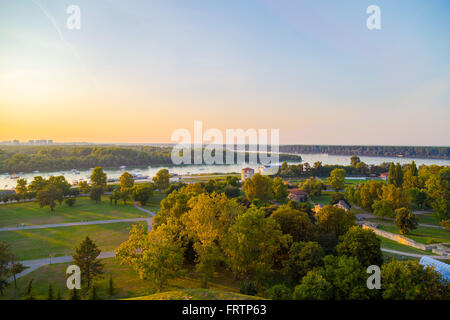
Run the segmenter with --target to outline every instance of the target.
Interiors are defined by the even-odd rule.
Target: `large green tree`
[[[138,184],[133,187],[132,192],[132,196],[134,200],[134,201],[138,201],[141,205],[145,205],[152,196],[153,194],[153,188],[151,184]]]
[[[358,259],[362,266],[367,267],[371,265],[376,265],[380,266],[383,262],[383,258],[381,248],[381,241],[372,230],[362,228],[358,226],[353,226],[343,235],[339,238],[339,242],[336,248],[338,255],[344,255],[356,257]]]
[[[316,219],[319,226],[322,229],[324,233],[334,233],[338,237],[344,234],[355,224],[356,220],[355,216],[351,211],[347,212],[343,209],[329,205],[323,207],[320,211],[315,214]]]
[[[268,201],[273,199],[272,180],[267,176],[263,175],[257,172],[252,178],[246,179],[242,188],[247,198],[250,202],[256,199],[258,199],[264,202]]]
[[[322,257],[323,259],[324,253],[322,247],[316,242],[294,242],[291,246],[289,250],[288,259],[283,262],[284,272],[289,276],[293,283],[297,283],[311,270],[316,267],[322,266],[323,264]]]
[[[133,187],[134,185],[134,180],[133,176],[129,173],[125,171],[119,178],[120,184],[121,189],[129,189]]]
[[[287,205],[282,205],[271,214],[271,217],[277,221],[281,228],[283,234],[287,234],[291,235],[294,242],[303,241],[312,241],[317,240],[318,235],[318,231],[316,226],[312,222],[309,217],[307,213],[296,210]]]
[[[56,205],[56,201],[58,201],[62,202],[64,198],[64,195],[61,189],[57,186],[53,184],[49,184],[37,193],[36,199],[39,204],[41,208],[45,206],[49,206],[51,210],[52,211],[53,211]]]
[[[424,267],[419,265],[418,261],[414,261],[410,260],[406,261],[391,260],[389,263],[385,263],[381,268],[382,298],[390,300],[450,300],[450,284],[447,280],[443,279],[441,274],[428,266]]]
[[[243,214],[237,217],[236,221],[230,228],[224,240],[224,251],[227,263],[231,270],[237,275],[248,277],[254,276],[258,271],[269,270],[273,265],[275,253],[283,246],[286,246],[290,240],[290,235],[283,235],[278,223],[271,217],[265,218],[265,213],[263,209],[250,208]]]
[[[141,279],[149,280],[160,292],[169,279],[179,276],[183,261],[183,249],[180,242],[174,239],[172,232],[168,226],[164,225],[152,230],[148,233],[143,226],[133,225],[128,240],[121,244],[116,251],[116,258],[123,264],[130,265],[138,274]]]
[[[163,191],[167,189],[169,187],[170,177],[169,171],[166,169],[162,169],[157,172],[155,177],[153,177],[154,184],[156,189]]]
[[[395,223],[401,234],[407,234],[412,230],[417,228],[418,222],[418,218],[415,214],[411,213],[409,209],[403,207],[396,210],[396,214]]]
[[[345,169],[336,169],[332,170],[329,177],[327,181],[333,189],[334,189],[338,192],[344,189],[345,183],[345,179],[346,173]]]

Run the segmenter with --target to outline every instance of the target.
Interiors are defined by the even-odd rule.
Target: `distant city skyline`
[[[215,127],[223,132],[228,128],[280,129],[280,144],[439,146],[450,146],[450,3],[445,0],[396,2],[384,0],[326,1],[251,0],[209,1],[104,1],[35,0],[31,1],[3,1],[0,7],[0,141],[15,140],[28,141],[37,136],[63,143],[78,141],[96,143],[171,143],[171,133],[178,128],[192,129],[194,120],[203,120],[206,129]],[[368,30],[366,8],[374,3],[381,8],[381,30]],[[68,5],[77,4],[81,11],[81,30],[69,30],[66,26]]]

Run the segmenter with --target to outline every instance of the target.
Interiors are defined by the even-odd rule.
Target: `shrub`
[[[266,294],[267,298],[274,300],[287,300],[291,299],[292,295],[291,290],[283,284],[279,284],[272,287],[266,291]]]
[[[253,296],[257,294],[257,285],[254,281],[244,280],[240,288],[240,293]]]

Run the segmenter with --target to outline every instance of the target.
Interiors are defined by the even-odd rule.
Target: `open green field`
[[[118,245],[128,239],[129,231],[133,224],[146,224],[145,220],[137,222],[125,222],[105,224],[50,228],[12,231],[4,231],[0,232],[0,240],[9,244],[12,252],[16,255],[16,260],[27,260],[50,257],[48,255],[59,256],[72,255],[76,246],[87,236],[88,236],[96,243],[100,250],[105,251],[112,251],[118,247]]]
[[[429,227],[424,227],[420,226],[416,229],[412,230],[409,234],[405,235],[406,237],[423,244],[438,243],[442,243],[442,242],[446,243],[450,242],[450,231],[441,228]],[[398,234],[400,234],[396,226],[392,225],[379,225],[378,227],[379,229]]]
[[[52,213],[49,207],[40,208],[37,202],[28,202],[13,204],[0,205],[0,227],[15,227],[19,224],[23,223],[26,225],[35,225],[86,221],[119,219],[145,217],[148,216],[145,212],[141,212],[130,203],[124,206],[120,200],[118,206],[110,205],[108,197],[104,196],[101,202],[96,203],[87,198],[77,198],[75,205],[71,208],[65,204],[57,205]]]
[[[175,291],[168,291],[140,297],[125,299],[128,300],[259,300],[264,299],[259,297],[240,294],[241,293],[226,292],[218,290],[204,289],[182,289]]]
[[[198,174],[186,176],[183,176],[183,177],[182,181],[185,182],[189,181],[190,182],[207,182],[210,180],[225,180],[227,176],[234,176],[241,177],[240,173],[229,173],[225,174],[217,173],[216,174],[212,173],[208,173],[206,174]]]
[[[141,280],[133,269],[124,265],[120,265],[116,259],[111,258],[101,260],[105,266],[104,270],[105,274],[104,278],[96,281],[97,291],[100,299],[120,299],[138,297],[150,295],[156,293],[149,282],[145,280]],[[25,295],[28,282],[33,278],[33,291],[37,299],[45,299],[47,296],[48,285],[52,284],[54,295],[60,290],[62,298],[65,299],[69,296],[69,291],[66,286],[66,276],[65,274],[66,268],[73,263],[64,263],[44,266],[18,279],[17,282],[18,287],[15,291],[13,283],[8,287],[4,296],[0,296],[0,299],[23,299]],[[188,289],[201,288],[200,277],[190,267],[183,270],[183,275],[177,278],[169,280],[168,284],[163,289],[163,291],[178,291]],[[225,270],[215,274],[212,280],[208,282],[208,288],[211,289],[229,293],[239,293],[240,282],[234,280],[234,277]],[[111,298],[107,293],[110,273],[112,276],[115,290],[114,294]]]

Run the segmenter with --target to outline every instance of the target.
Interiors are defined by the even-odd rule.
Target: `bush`
[[[273,300],[287,300],[291,299],[292,295],[291,290],[283,284],[279,284],[272,287],[266,291],[266,297]]]
[[[242,294],[251,295],[253,296],[257,294],[257,285],[255,282],[247,280],[244,280],[240,288],[240,293]]]
[[[76,200],[76,198],[74,197],[70,197],[65,199],[65,203],[70,207],[71,207],[75,204]]]

